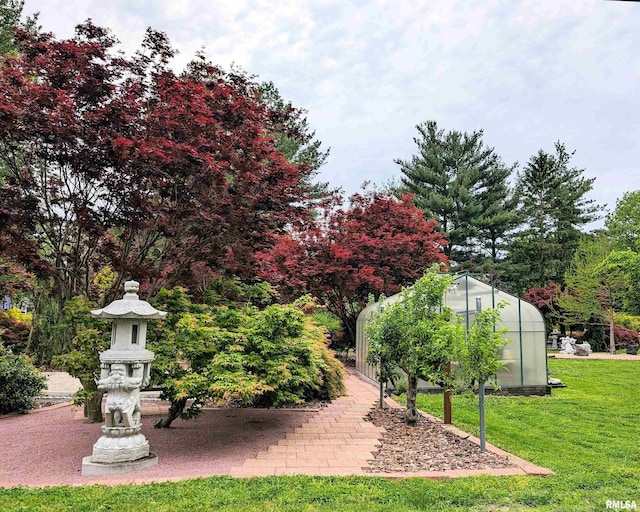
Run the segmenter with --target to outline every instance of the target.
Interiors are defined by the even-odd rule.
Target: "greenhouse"
[[[447,292],[444,303],[462,318],[468,328],[478,310],[503,303],[504,307],[501,311],[501,321],[497,328],[508,328],[504,336],[510,341],[502,350],[502,359],[506,367],[498,373],[498,383],[503,391],[515,394],[549,394],[547,367],[546,340],[545,322],[541,313],[534,305],[483,282],[466,273],[457,277]],[[372,310],[378,307],[379,303],[366,307],[360,314],[357,321],[356,348],[356,370],[368,379],[377,382],[377,369],[366,361],[368,346],[364,327],[371,317]],[[395,301],[400,299],[400,294],[388,298],[384,301]],[[423,382],[418,386],[422,389],[435,387]]]

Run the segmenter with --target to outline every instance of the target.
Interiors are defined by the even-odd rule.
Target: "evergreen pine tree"
[[[446,255],[464,268],[469,268],[471,261],[486,256],[497,259],[501,243],[508,231],[515,226],[517,217],[512,204],[511,194],[507,180],[513,169],[504,165],[492,147],[485,146],[482,140],[483,130],[470,133],[454,131],[446,132],[438,127],[434,120],[417,125],[419,136],[414,138],[419,152],[408,160],[394,160],[401,166],[403,190],[416,194],[415,202],[425,213],[427,217],[436,219],[449,244],[445,251]]]
[[[324,152],[321,148],[322,142],[315,138],[315,132],[311,128],[305,115],[306,110],[293,107],[292,102],[286,102],[273,82],[265,82],[260,85],[261,100],[271,111],[273,136],[277,149],[282,152],[287,159],[294,164],[307,166],[312,172],[303,180],[310,189],[312,197],[318,199],[327,195],[331,190],[328,182],[313,181],[317,178],[320,169],[326,162],[330,153],[330,147]]]
[[[573,153],[568,153],[563,143],[555,142],[555,154],[547,153],[541,150],[531,158],[523,170],[517,175],[516,192],[520,204],[519,210],[526,227],[516,237],[510,246],[507,261],[507,278],[513,290],[520,293],[532,287],[543,287],[552,282],[560,284],[564,283],[564,274],[569,265],[582,235],[581,228],[598,218],[599,206],[585,196],[591,191],[595,178],[584,178],[584,169],[570,168],[569,163]]]
[[[511,236],[511,232],[518,226],[520,217],[517,211],[518,200],[508,182],[509,177],[513,174],[516,166],[508,167],[499,163],[483,176],[482,183],[482,188],[478,195],[478,200],[482,208],[480,216],[476,220],[478,245],[494,264],[500,259],[501,253],[505,248]]]

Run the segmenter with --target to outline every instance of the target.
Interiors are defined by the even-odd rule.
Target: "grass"
[[[116,486],[61,487],[42,489],[0,489],[0,510],[16,511],[67,510],[72,511],[151,510],[158,512],[173,510],[276,511],[381,511],[446,510],[505,511],[510,510],[573,511],[606,510],[606,500],[635,500],[640,507],[640,427],[640,363],[632,361],[578,360],[550,360],[549,365],[554,377],[561,378],[569,387],[554,390],[552,397],[487,397],[487,435],[490,442],[532,462],[552,469],[556,474],[550,477],[482,477],[437,481],[411,479],[395,481],[369,477],[274,477],[239,480],[223,477],[135,486]],[[453,399],[454,423],[468,432],[477,434],[477,409],[475,400],[462,396]],[[419,407],[433,414],[442,415],[442,397],[434,395],[419,395]]]

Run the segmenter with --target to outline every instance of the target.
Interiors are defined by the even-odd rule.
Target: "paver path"
[[[261,452],[254,458],[246,460],[242,466],[231,468],[230,476],[243,477],[291,474],[326,475],[361,475],[380,444],[384,430],[363,419],[376,403],[378,392],[377,388],[348,373],[344,377],[348,395],[335,400],[317,413],[305,423],[274,445]]]

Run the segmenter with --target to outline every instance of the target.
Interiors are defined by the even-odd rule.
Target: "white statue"
[[[142,381],[142,377],[131,377],[127,376],[127,365],[114,363],[111,366],[108,376],[100,380],[98,384],[98,389],[107,390],[107,395],[105,407],[106,423],[106,427],[115,427],[120,426],[131,427],[140,424],[141,412],[141,408],[139,398],[139,392]],[[134,373],[138,373],[136,366],[142,366],[133,364]]]
[[[560,338],[561,344],[561,349],[559,353],[568,354],[575,354],[575,345],[576,339],[568,336],[564,337]]]
[[[587,342],[584,342],[580,344],[576,344],[575,349],[575,355],[578,356],[587,356],[592,353],[591,345]]]

